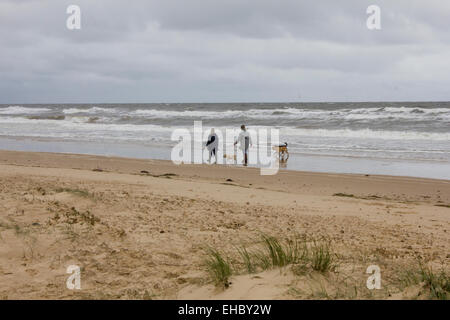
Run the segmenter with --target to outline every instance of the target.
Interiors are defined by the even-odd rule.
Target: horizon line
[[[367,101],[360,100],[338,101],[313,101],[270,101],[266,102],[262,101],[249,101],[213,102],[203,102],[195,101],[191,102],[187,101],[183,102],[168,102],[164,101],[156,102],[38,102],[34,103],[14,102],[0,103],[0,105],[41,105],[46,104],[50,105],[59,104],[69,105],[78,104],[146,104],[284,104],[304,104],[308,103],[327,104],[334,103],[338,104],[347,103],[436,103],[440,102],[449,104],[450,100],[382,100],[365,100]]]

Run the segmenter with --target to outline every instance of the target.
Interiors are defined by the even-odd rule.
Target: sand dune
[[[243,299],[372,298],[430,298],[425,283],[404,281],[404,272],[415,269],[419,258],[434,270],[448,270],[450,258],[450,181],[383,176],[328,174],[282,171],[277,176],[260,176],[258,169],[192,165],[177,166],[165,161],[143,160],[76,155],[0,151],[0,298],[12,299]],[[250,247],[257,245],[262,233],[283,239],[300,235],[310,238],[327,238],[330,242],[338,264],[333,271],[322,273],[310,270],[300,273],[291,266],[261,270],[251,275],[239,268],[239,258],[234,247],[244,244]],[[206,246],[215,247],[237,266],[227,289],[212,285],[204,264]],[[367,265],[378,264],[382,272],[382,290],[368,290],[365,286]],[[82,290],[67,290],[66,285],[66,267],[73,264],[81,267]]]

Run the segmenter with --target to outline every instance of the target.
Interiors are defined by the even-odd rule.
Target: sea
[[[0,104],[0,149],[9,150],[89,154],[150,159],[170,159],[172,149],[179,142],[172,139],[173,130],[186,128],[191,131],[195,121],[202,121],[202,126],[206,133],[212,128],[216,130],[235,130],[238,134],[240,125],[245,124],[250,131],[266,128],[279,130],[280,142],[287,142],[290,155],[288,162],[281,169],[319,172],[393,175],[445,179],[450,180],[450,102],[338,102],[334,103],[183,103],[119,104]]]

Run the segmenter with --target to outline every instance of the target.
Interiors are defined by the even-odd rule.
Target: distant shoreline
[[[280,171],[302,171],[319,173],[387,175],[385,176],[408,177],[450,180],[450,163],[446,161],[424,160],[382,159],[365,157],[320,155],[291,153],[289,160],[285,167],[280,167]],[[82,143],[78,141],[63,141],[57,142],[50,140],[46,141],[40,140],[21,139],[6,137],[0,137],[0,150],[5,150],[21,152],[29,152],[67,154],[74,154],[103,157],[113,157],[147,160],[161,160],[170,162],[170,154],[171,148],[167,146],[152,146],[127,143]],[[223,152],[219,150],[219,158]]]
[[[183,175],[207,178],[213,173],[218,172],[225,175],[232,173],[242,174],[242,170],[246,171],[254,178],[260,178],[264,180],[264,176],[260,176],[260,170],[256,167],[244,167],[240,165],[232,165],[186,164],[176,165],[172,161],[165,159],[136,158],[130,157],[89,154],[83,154],[67,152],[38,152],[7,150],[0,149],[0,158],[1,164],[26,166],[57,168],[73,168],[85,170],[93,170],[99,167],[102,171],[111,172],[139,174],[139,168],[151,168],[156,169],[156,173],[164,173],[161,171],[168,170],[173,171],[180,175]],[[275,176],[265,176],[270,180],[277,180],[281,175],[284,180],[288,176],[295,180],[296,178],[303,179],[305,175],[312,177],[332,177],[336,179],[342,178],[349,179],[360,177],[382,179],[405,182],[416,181],[425,181],[442,183],[445,185],[450,184],[449,179],[429,178],[410,176],[387,175],[379,174],[324,172],[316,172],[304,170],[292,170],[280,168],[280,171]]]

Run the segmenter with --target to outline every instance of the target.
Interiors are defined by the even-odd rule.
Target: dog
[[[288,143],[286,141],[284,144],[272,147],[273,150],[278,153],[280,162],[287,162],[287,161],[289,157],[288,147]]]
[[[223,154],[223,158],[225,159],[232,160],[236,161],[237,159],[236,154],[229,155],[225,154]]]

